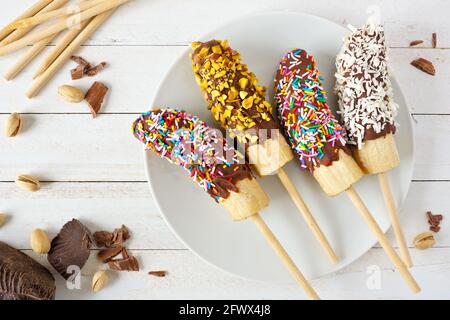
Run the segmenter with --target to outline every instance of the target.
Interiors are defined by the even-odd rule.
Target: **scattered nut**
[[[92,288],[93,292],[97,292],[103,289],[106,285],[108,281],[108,275],[106,271],[102,270],[101,271],[97,271],[94,275],[92,281]]]
[[[0,213],[0,227],[6,222],[7,216],[6,214],[2,213]]]
[[[76,87],[68,85],[63,85],[58,88],[58,92],[61,97],[66,101],[70,103],[78,103],[84,100],[85,95],[83,91],[80,89]]]
[[[25,190],[31,192],[35,192],[39,190],[40,188],[40,183],[38,179],[32,176],[26,175],[21,175],[16,178],[16,179],[15,183],[20,187]]]
[[[45,232],[41,229],[35,229],[32,233],[30,239],[31,247],[34,252],[44,254],[49,252],[51,246],[50,241],[48,237]]]
[[[419,234],[414,238],[413,243],[416,248],[422,250],[432,247],[436,242],[433,233],[429,232],[426,232]]]
[[[20,114],[16,113],[13,113],[6,119],[5,124],[5,135],[8,137],[14,137],[19,133],[22,123],[21,119]]]

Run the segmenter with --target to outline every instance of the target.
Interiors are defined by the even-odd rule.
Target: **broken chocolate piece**
[[[431,61],[427,60],[423,58],[419,58],[414,60],[411,62],[411,65],[424,72],[434,76],[435,74],[435,70],[434,66]]]
[[[431,211],[429,211],[426,213],[428,222],[430,226],[429,229],[432,231],[436,232],[436,233],[440,231],[440,223],[443,219],[443,215],[439,214],[434,215]]]
[[[111,247],[112,245],[112,233],[105,231],[98,231],[94,233],[93,236],[98,247]]]
[[[53,300],[55,297],[56,286],[55,285],[55,280],[51,273],[43,266],[25,254],[1,241],[0,244],[0,300]]]
[[[149,271],[148,274],[153,276],[160,277],[164,277],[168,274],[167,273],[166,271]]]
[[[437,35],[436,33],[432,33],[432,48],[436,48],[437,44]]]
[[[76,277],[78,273],[77,270],[71,268],[78,268],[78,272],[82,269],[90,255],[90,250],[92,243],[92,236],[90,232],[80,221],[73,219],[73,220],[65,224],[57,236],[52,241],[50,250],[47,258],[49,262],[61,276],[65,278],[66,280],[70,278],[72,279]]]
[[[105,97],[109,90],[107,86],[100,82],[96,81],[91,87],[88,91],[85,97],[85,99],[89,105],[93,118],[95,118],[98,112],[99,112],[103,105]]]
[[[77,68],[71,70],[72,80],[77,80],[82,78],[86,75],[90,77],[92,77],[96,75],[101,71],[106,68],[107,64],[106,62],[102,62],[94,67],[93,65],[83,58],[79,56],[72,56],[71,59],[78,64]]]
[[[118,247],[113,247],[105,249],[99,251],[98,256],[99,260],[100,260],[104,263],[106,263],[121,253],[124,248],[121,246],[116,246]]]
[[[411,41],[409,45],[410,46],[415,46],[423,43],[423,40],[413,40],[415,41]]]
[[[103,231],[99,231],[94,233],[94,238],[98,247],[105,247],[110,248],[108,247],[122,246],[124,241],[125,241],[130,238],[130,233],[128,228],[124,225],[122,225],[120,229],[116,229],[111,233],[112,232]]]
[[[123,259],[118,259],[110,260],[108,263],[110,269],[120,271],[139,271],[139,264],[137,260],[128,250],[124,248],[122,251]]]
[[[71,56],[71,60],[77,63],[78,65],[88,69],[91,68],[91,64],[86,60],[82,57],[73,55]]]
[[[83,78],[85,73],[85,69],[84,67],[79,65],[79,66],[74,69],[71,70],[71,76],[72,80],[77,80]]]
[[[86,75],[88,75],[90,77],[96,76],[97,74],[106,68],[107,64],[106,62],[101,62],[101,63],[85,71]]]

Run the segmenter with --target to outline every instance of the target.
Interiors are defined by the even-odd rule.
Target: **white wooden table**
[[[12,112],[22,112],[25,125],[21,134],[14,139],[0,138],[0,210],[9,214],[11,219],[0,231],[0,239],[35,256],[30,250],[29,237],[31,230],[38,227],[46,229],[52,238],[62,225],[72,218],[79,218],[93,230],[112,229],[124,223],[132,230],[133,236],[128,245],[139,258],[142,268],[140,273],[113,273],[110,287],[97,294],[91,294],[89,286],[91,275],[100,267],[94,253],[84,269],[82,290],[67,290],[59,279],[58,299],[201,299],[302,299],[305,294],[294,284],[270,284],[246,280],[230,275],[207,264],[183,246],[164,223],[149,193],[143,167],[142,148],[131,136],[130,125],[138,113],[146,111],[159,81],[173,61],[188,44],[207,31],[232,18],[257,11],[272,10],[288,10],[311,13],[345,25],[349,23],[359,25],[365,21],[365,8],[374,1],[229,0],[225,1],[195,0],[134,0],[116,13],[78,53],[96,62],[107,60],[111,66],[95,78],[113,87],[108,103],[97,119],[93,120],[86,105],[66,105],[56,96],[57,85],[71,83],[68,64],[38,97],[30,101],[23,96],[37,63],[30,66],[13,82],[0,81],[0,124]],[[416,162],[410,193],[402,210],[402,221],[409,244],[415,235],[428,229],[424,214],[428,210],[444,213],[445,217],[435,248],[423,251],[411,250],[415,266],[412,271],[424,291],[415,297],[410,293],[378,245],[360,259],[336,274],[312,281],[319,294],[325,299],[365,299],[450,298],[450,201],[450,107],[449,103],[450,67],[450,24],[448,18],[450,1],[397,0],[393,1],[379,1],[391,50],[391,65],[405,95],[415,122]],[[41,192],[32,194],[19,190],[13,182],[17,174],[29,173],[38,176],[43,182]],[[9,1],[4,3],[0,12],[0,23],[4,24],[29,6],[34,0]],[[437,70],[436,76],[432,77],[411,67],[408,63],[417,56],[433,60]],[[371,290],[366,287],[368,266],[377,265],[381,271],[381,290]],[[14,55],[0,59],[0,73],[4,72],[18,57]],[[169,270],[168,278],[148,277],[147,270]],[[415,48],[408,48],[409,41],[422,38],[426,43]],[[431,49],[431,32],[438,32],[438,48]],[[86,89],[93,79],[87,78],[76,83]],[[35,257],[47,265],[45,257]]]

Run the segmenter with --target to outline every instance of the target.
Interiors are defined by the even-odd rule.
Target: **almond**
[[[31,247],[34,252],[43,254],[49,252],[51,247],[49,238],[48,237],[45,232],[41,229],[34,229],[32,233],[30,239]]]

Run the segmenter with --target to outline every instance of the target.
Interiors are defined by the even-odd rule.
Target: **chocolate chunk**
[[[95,81],[91,87],[88,91],[85,97],[85,99],[90,107],[93,118],[95,118],[98,112],[99,112],[103,105],[104,101],[104,99],[109,90],[107,86],[100,82]]]
[[[76,267],[80,270],[82,269],[90,255],[90,250],[92,243],[92,236],[90,232],[80,221],[73,219],[73,220],[65,224],[57,236],[52,241],[50,250],[47,258],[49,262],[55,269],[62,276],[66,279],[73,278],[78,274],[75,271],[67,268],[72,267]]]
[[[113,247],[105,249],[99,251],[98,256],[99,260],[100,260],[104,263],[106,263],[110,261],[113,258],[120,254],[124,248],[121,246],[116,246],[118,247]]]
[[[83,57],[79,56],[72,55],[71,57],[71,61],[72,60],[78,64],[78,65],[83,67],[84,68],[91,68],[91,64],[86,60]]]
[[[92,77],[96,75],[100,72],[106,68],[107,64],[106,62],[101,62],[101,63],[89,69],[85,72],[89,77]]]
[[[51,273],[43,266],[25,254],[1,241],[0,244],[0,300],[53,300],[55,297],[56,286],[55,285],[55,280]]]
[[[105,231],[98,231],[94,233],[93,236],[98,247],[111,247],[112,245],[112,237],[113,237],[112,233]]]
[[[148,274],[153,276],[160,277],[164,277],[168,274],[167,273],[166,271],[149,271]]]
[[[409,45],[410,46],[415,46],[423,43],[423,40],[413,40],[415,41],[411,41]]]
[[[72,80],[77,80],[83,78],[85,73],[85,68],[83,66],[79,66],[74,69],[71,70],[71,76]]]
[[[124,225],[122,225],[120,229],[116,229],[111,233],[112,232],[103,231],[99,231],[94,233],[94,238],[98,247],[106,247],[108,248],[118,246],[122,246],[124,241],[125,241],[130,238],[130,233],[128,228]]]
[[[436,233],[440,231],[440,223],[443,219],[443,215],[439,214],[434,215],[431,211],[428,211],[426,212],[427,220],[430,226],[429,229],[434,232],[436,232]]]
[[[431,61],[428,60],[423,58],[419,58],[414,60],[409,64],[424,72],[434,76],[435,74],[435,70],[434,66]]]
[[[440,226],[436,225],[437,226],[431,226],[430,225],[429,230],[434,232],[437,233],[440,231]]]
[[[110,269],[120,271],[139,271],[139,264],[137,260],[128,250],[124,248],[122,251],[123,259],[118,259],[112,260],[108,262]]]

